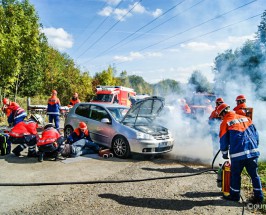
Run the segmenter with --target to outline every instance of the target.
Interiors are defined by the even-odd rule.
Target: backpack
[[[9,140],[9,135],[4,133],[0,133],[0,149],[2,157],[4,155],[10,154],[11,148],[11,142]]]

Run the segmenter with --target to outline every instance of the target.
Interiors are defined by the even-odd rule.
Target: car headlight
[[[153,139],[155,138],[151,135],[146,133],[141,132],[137,132],[137,139],[147,139],[148,140]]]

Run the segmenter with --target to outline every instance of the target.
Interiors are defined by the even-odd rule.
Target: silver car
[[[138,102],[129,109],[128,107],[114,104],[96,103],[91,102],[85,103],[78,103],[71,109],[66,118],[64,128],[65,138],[73,132],[74,128],[78,127],[79,122],[82,121],[87,124],[91,137],[94,142],[111,149],[116,157],[123,158],[127,158],[132,152],[146,154],[159,154],[171,151],[173,147],[174,141],[168,129],[159,125],[154,123],[155,118],[164,107],[164,99],[159,97],[150,97]]]

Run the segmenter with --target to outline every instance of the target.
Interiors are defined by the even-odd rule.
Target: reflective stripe
[[[255,152],[259,152],[258,149],[250,149],[252,150],[248,150],[241,152],[233,154],[230,154],[230,157],[233,158],[238,157],[249,154]]]
[[[233,189],[230,185],[230,189],[234,191],[235,192],[240,192],[240,190]]]
[[[260,191],[262,191],[262,188],[253,188],[253,190]]]
[[[227,122],[228,126],[231,126],[239,123],[248,122],[248,119],[246,118],[238,118],[240,119],[235,119],[229,122]]]
[[[221,151],[223,155],[224,154],[228,154],[228,150],[226,151]]]
[[[23,116],[27,116],[28,115],[24,112],[25,113],[20,114],[13,118],[15,119]]]
[[[17,137],[24,137],[26,135],[30,135],[30,133],[28,132],[23,133],[19,133],[13,132],[11,130],[10,135],[10,136]]]
[[[56,115],[60,115],[60,113],[58,112],[47,112],[47,115],[52,114]]]
[[[39,143],[52,142],[56,141],[56,138],[48,138],[44,140],[40,140],[38,141]]]

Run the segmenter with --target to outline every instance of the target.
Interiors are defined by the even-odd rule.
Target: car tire
[[[69,125],[65,127],[64,130],[64,137],[66,138],[75,130],[71,127],[73,126],[69,126]]]
[[[112,149],[114,156],[119,157],[117,158],[122,158],[124,159],[129,157],[131,153],[130,151],[130,147],[128,142],[124,137],[120,136],[119,136],[115,138],[112,143]]]

